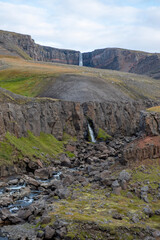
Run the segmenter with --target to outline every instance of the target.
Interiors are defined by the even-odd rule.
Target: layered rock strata
[[[22,104],[18,104],[14,102],[2,103],[0,106],[0,137],[4,136],[7,131],[19,137],[27,135],[27,131],[32,131],[35,135],[39,135],[41,131],[53,135],[61,141],[64,131],[73,136],[77,136],[79,138],[84,138],[87,130],[87,124],[88,118],[92,123],[93,127],[96,134],[98,133],[98,129],[101,128],[109,134],[113,136],[116,135],[133,135],[139,132],[140,110],[144,108],[144,105],[136,102],[128,103],[116,103],[110,102],[98,103],[90,102],[82,104],[73,102],[46,100],[32,100]]]
[[[143,111],[141,112],[140,123],[140,129],[142,134],[142,138],[136,140],[127,145],[123,151],[123,156],[125,161],[128,162],[142,161],[146,159],[155,159],[160,157],[160,114],[155,112],[147,112]]]
[[[69,50],[63,49],[59,49],[40,45],[35,43],[31,36],[9,32],[4,31],[0,31],[0,54],[3,55],[19,55],[22,57],[27,58],[31,58],[38,61],[54,62],[68,64],[78,65],[79,63],[79,51]]]
[[[153,54],[145,52],[128,50],[127,49],[111,48],[107,48],[103,49],[99,49],[92,52],[84,53],[83,56],[83,62],[84,66],[99,68],[106,69],[115,70],[134,73],[148,75],[155,78],[160,78],[160,54]]]

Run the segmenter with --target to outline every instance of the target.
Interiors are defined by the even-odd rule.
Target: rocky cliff
[[[70,50],[60,49],[49,47],[39,45],[35,43],[31,36],[9,32],[4,31],[0,31],[0,54],[3,55],[12,55],[19,56],[23,57],[27,59],[33,59],[39,61],[54,62],[77,65],[79,64],[79,52],[77,51]]]
[[[92,52],[83,53],[83,65],[89,67],[107,69],[115,70],[140,74],[144,74],[158,79],[160,78],[160,54],[153,54],[145,52],[128,50],[127,49],[111,48],[107,48],[103,49],[99,49]],[[68,64],[79,65],[79,51],[60,49],[44,46],[35,43],[31,36],[4,31],[0,30],[0,55],[7,55],[20,56],[26,59],[32,59],[38,61],[54,62]]]
[[[155,112],[150,112],[142,111],[140,117],[140,130],[142,134],[142,137],[137,139],[126,146],[123,151],[123,156],[125,161],[128,162],[132,163],[136,161],[142,161],[146,159],[156,159],[160,157],[160,114]]]
[[[22,97],[1,89],[1,95],[5,93],[5,101],[3,96],[1,100],[0,109],[0,136],[2,137],[8,131],[19,137],[22,136],[26,136],[28,130],[32,132],[36,135],[38,135],[42,132],[53,134],[56,138],[61,139],[64,131],[72,136],[76,136],[79,138],[85,138],[87,130],[87,121],[91,121],[95,134],[98,134],[99,127],[101,128],[111,135],[134,135],[139,131],[140,111],[141,110],[152,105],[152,102],[147,103],[141,102],[142,103],[134,102],[106,102],[100,103],[96,102],[76,103],[78,102],[57,101],[50,99],[43,98],[39,99],[35,99]]]
[[[152,54],[144,52],[128,50],[124,49],[112,48],[106,48],[104,49],[96,50],[92,52],[84,53],[83,56],[83,60],[84,66],[106,69],[116,70],[141,74],[145,74],[155,78],[159,78],[160,76],[160,54]]]

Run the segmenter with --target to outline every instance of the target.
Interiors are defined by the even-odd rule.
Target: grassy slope
[[[40,136],[35,136],[30,132],[28,132],[28,136],[27,137],[17,138],[9,133],[7,133],[4,140],[0,142],[0,165],[4,165],[4,164],[8,165],[13,164],[14,161],[21,160],[25,157],[29,158],[31,160],[41,159],[43,161],[47,163],[49,163],[52,158],[56,159],[57,158],[59,154],[64,153],[68,154],[69,157],[73,157],[73,154],[65,151],[64,144],[66,144],[69,139],[75,141],[76,139],[71,137],[66,134],[64,134],[63,141],[58,141],[54,136],[49,134],[41,133]]]
[[[55,216],[61,219],[64,219],[70,222],[68,236],[74,239],[86,239],[86,235],[90,239],[106,239],[105,233],[102,229],[109,229],[109,232],[117,237],[112,239],[126,239],[137,239],[133,233],[134,232],[141,232],[143,228],[149,227],[159,229],[160,231],[160,220],[159,216],[154,215],[150,218],[146,215],[145,215],[143,210],[146,205],[150,207],[153,212],[159,209],[160,203],[160,199],[156,198],[158,184],[160,180],[160,174],[159,176],[160,167],[160,163],[155,160],[153,165],[153,161],[149,162],[143,162],[143,166],[135,166],[131,169],[126,170],[132,173],[132,177],[129,183],[128,190],[122,190],[120,195],[116,195],[112,194],[108,196],[107,194],[110,189],[108,188],[100,189],[96,189],[91,185],[84,187],[80,185],[73,186],[69,187],[74,191],[74,195],[78,197],[74,199],[71,197],[67,199],[54,202],[54,212],[50,213],[52,220],[50,224],[52,225],[55,219]],[[134,184],[138,182],[140,188],[145,185],[149,182],[149,186],[155,191],[155,196],[151,191],[148,195],[149,201],[147,204],[134,193]],[[112,217],[114,213],[118,213],[123,216],[123,220],[117,220]],[[127,235],[122,231],[120,235],[116,228],[121,227],[131,234]],[[136,224],[132,220],[132,216],[136,216],[139,220]],[[132,197],[127,196],[129,189],[133,189],[130,191]],[[98,226],[91,228],[86,226],[91,226],[92,224]],[[133,232],[130,231],[134,228]],[[98,229],[97,231],[94,229]]]
[[[78,74],[87,76],[96,77],[102,81],[106,83],[106,88],[108,84],[112,84],[119,89],[128,94],[131,98],[136,99],[143,99],[147,98],[156,99],[160,99],[160,81],[144,76],[116,71],[96,69],[90,68],[67,65],[58,64],[50,63],[46,63],[26,61],[19,58],[8,58],[1,55],[0,59],[5,67],[6,64],[7,68],[0,71],[0,87],[7,89],[15,93],[25,95],[23,96],[35,97],[39,95],[50,83],[55,81],[61,74]]]

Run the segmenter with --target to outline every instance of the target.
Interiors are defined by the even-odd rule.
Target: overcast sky
[[[150,52],[160,52],[160,0],[77,0],[0,0],[0,29],[22,33],[31,35],[35,42],[45,45],[54,47],[78,50],[85,52],[100,48],[115,47],[137,50],[142,50]]]

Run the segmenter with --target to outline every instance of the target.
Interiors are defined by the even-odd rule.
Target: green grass
[[[30,97],[35,97],[39,95],[43,91],[45,87],[49,87],[49,84],[54,82],[61,74],[72,74],[82,75],[86,77],[93,77],[97,78],[97,81],[101,80],[106,83],[106,87],[110,85],[116,88],[125,95],[137,100],[140,99],[145,99],[149,98],[157,100],[160,99],[159,95],[160,89],[160,81],[145,76],[128,73],[109,70],[90,68],[84,67],[80,68],[77,66],[68,65],[60,64],[29,61],[15,57],[0,56],[1,61],[3,61],[3,65],[6,66],[6,69],[0,71],[0,87],[4,88],[13,92],[19,94]]]
[[[12,92],[17,94],[21,94],[28,97],[34,97],[38,95],[41,91],[41,90],[49,81],[48,76],[44,74],[31,73],[25,72],[21,72],[14,70],[7,70],[9,71],[4,70],[2,71],[0,71],[0,87],[4,88]],[[55,77],[54,73],[51,77]]]
[[[149,182],[152,187],[152,188],[157,189],[158,185],[158,183],[160,180],[160,174],[159,176],[160,170],[160,166],[157,160],[157,163],[156,160],[153,160],[151,165],[145,166],[145,169],[143,170],[140,165],[140,167],[134,168],[134,170],[132,172],[132,183],[141,182],[142,182],[143,185],[145,182]]]
[[[5,163],[9,163],[9,165],[12,160],[12,157],[13,149],[11,145],[10,146],[9,142],[0,142],[0,163],[1,161],[3,165],[4,161]]]
[[[71,198],[61,201],[54,202],[55,211],[50,213],[51,217],[57,216],[61,219],[64,219],[69,222],[68,235],[69,236],[74,239],[77,235],[79,240],[88,235],[86,234],[91,234],[94,228],[90,227],[88,230],[83,227],[89,223],[89,226],[97,224],[99,231],[95,234],[104,234],[100,229],[107,229],[114,234],[116,234],[118,228],[127,228],[128,230],[134,227],[143,229],[142,228],[147,225],[159,229],[159,219],[155,216],[151,218],[147,218],[143,211],[144,205],[144,201],[139,198],[133,194],[132,202],[127,196],[126,192],[122,190],[122,194],[118,196],[113,194],[109,197],[110,198],[106,197],[107,189],[102,190],[94,189],[91,184],[86,187],[76,188],[75,187],[74,192],[77,192],[77,199],[73,200]],[[142,220],[137,223],[132,223],[131,217],[135,214]],[[117,220],[112,217],[115,212],[123,215],[123,220]],[[149,205],[153,210],[156,209],[160,202],[160,200],[156,203],[149,203]],[[121,239],[131,239],[132,234],[125,238]],[[119,239],[118,237],[114,239]],[[79,226],[77,229],[77,225]],[[102,239],[101,238],[96,239]]]
[[[102,129],[100,127],[99,129],[97,137],[97,141],[98,140],[106,141],[107,139],[111,139],[113,138]]]
[[[67,142],[66,140],[62,141],[58,141],[54,136],[49,134],[41,133],[40,136],[35,136],[30,132],[28,132],[28,136],[26,137],[17,138],[9,133],[7,133],[3,142],[0,142],[0,165],[7,164],[12,164],[14,160],[15,161],[19,160],[23,160],[24,157],[27,157],[32,160],[40,159],[47,163],[48,162],[49,164],[50,159],[55,158],[53,159],[57,159],[59,154],[64,153],[65,153],[70,157],[74,157],[74,154],[70,152],[65,150],[64,144],[68,143]],[[69,135],[68,138],[69,140]],[[70,140],[72,139],[71,137]]]

